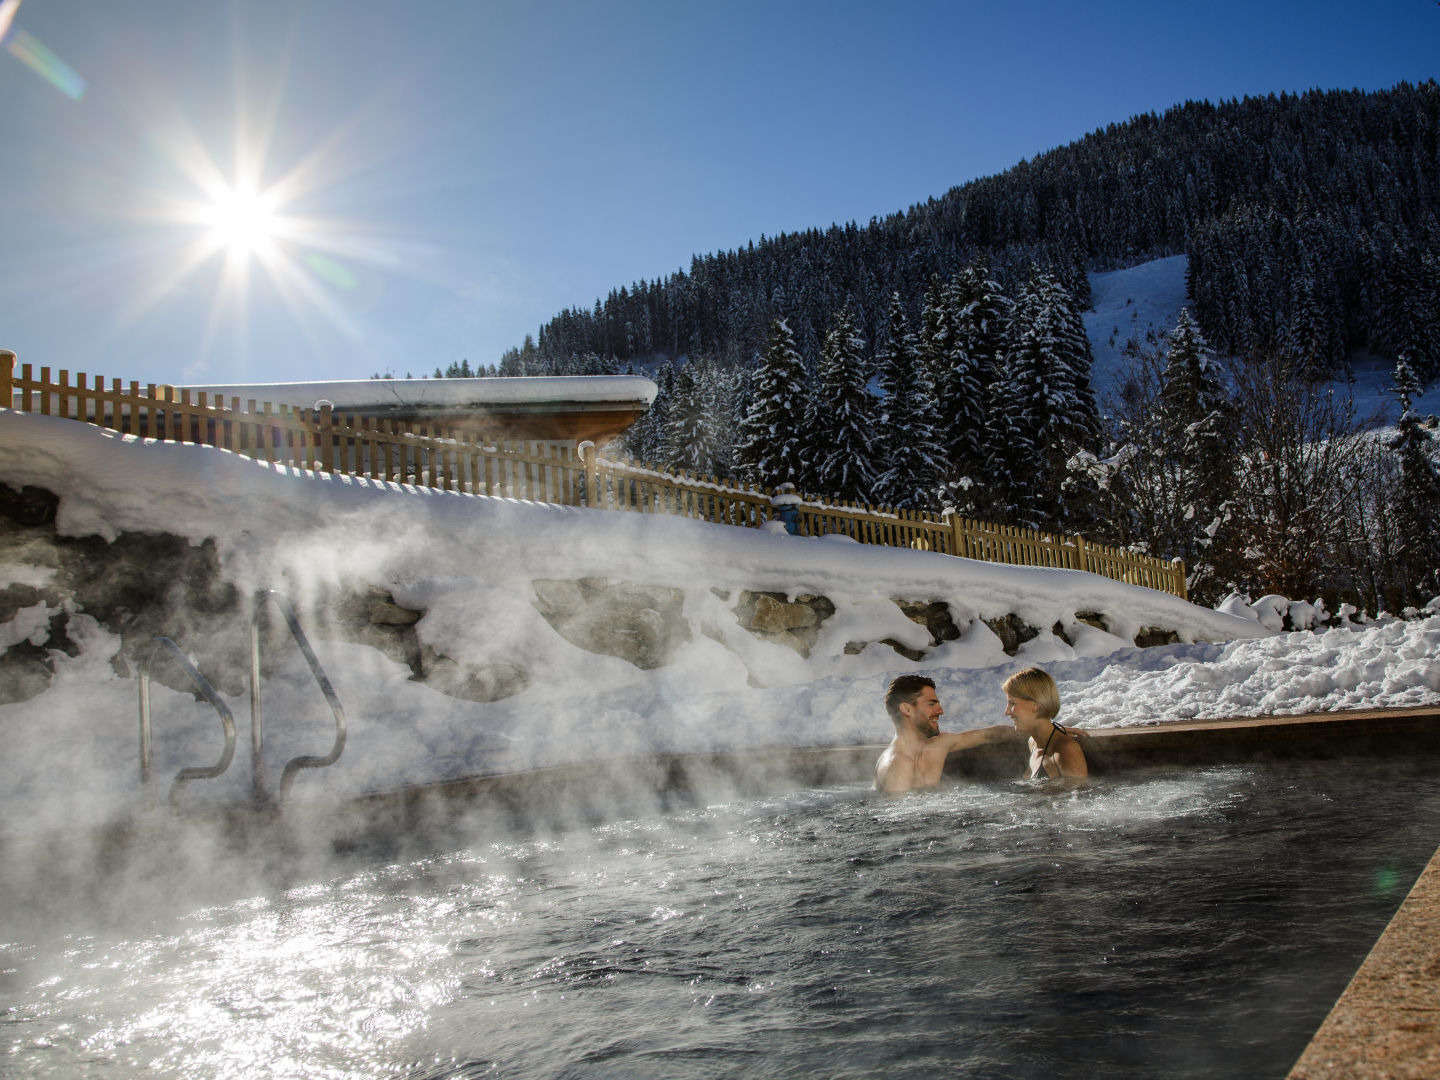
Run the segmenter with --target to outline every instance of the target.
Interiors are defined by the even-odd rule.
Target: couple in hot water
[[[1059,695],[1054,680],[1046,671],[1032,667],[1012,675],[1002,684],[1007,703],[1005,713],[1014,726],[1001,725],[970,731],[940,733],[939,718],[943,712],[932,678],[905,674],[892,680],[884,701],[895,728],[895,736],[877,762],[875,786],[880,791],[891,795],[934,786],[939,782],[948,753],[986,743],[1009,741],[1019,736],[1027,739],[1030,753],[1027,777],[1077,784],[1089,774],[1084,752],[1076,736],[1053,720],[1059,711]]]

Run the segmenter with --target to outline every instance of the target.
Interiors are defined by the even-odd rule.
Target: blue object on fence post
[[[799,508],[800,498],[796,492],[795,485],[787,482],[777,486],[776,493],[770,498],[776,518],[790,535],[799,535]]]

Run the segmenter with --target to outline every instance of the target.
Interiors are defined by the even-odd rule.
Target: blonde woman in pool
[[[1057,686],[1049,674],[1038,668],[1028,668],[1009,677],[1002,686],[1007,700],[1005,715],[1011,719],[1017,732],[1028,739],[1030,754],[1027,776],[1032,779],[1062,779],[1076,784],[1088,777],[1088,767],[1083,749],[1075,735],[1054,721],[1060,706]]]

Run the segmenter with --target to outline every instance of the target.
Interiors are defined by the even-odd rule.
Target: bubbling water
[[[1112,1069],[1181,1076],[1281,1073],[1292,1061],[1429,855],[1440,810],[1440,780],[1432,763],[1366,761],[1319,773],[1301,765],[1158,774],[1058,794],[1025,784],[965,785],[890,801],[855,787],[820,789],[533,835],[482,833],[449,850],[371,849],[323,862],[254,867],[229,879],[230,897],[169,906],[93,932],[0,924],[0,992],[7,1001],[0,1073],[27,1076],[418,1077],[521,1076],[649,1077],[937,1075],[1063,1076]]]

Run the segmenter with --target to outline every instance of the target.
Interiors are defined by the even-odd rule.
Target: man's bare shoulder
[[[910,790],[914,784],[915,763],[912,757],[902,752],[893,741],[881,754],[876,766],[875,789],[888,794],[898,794]]]

